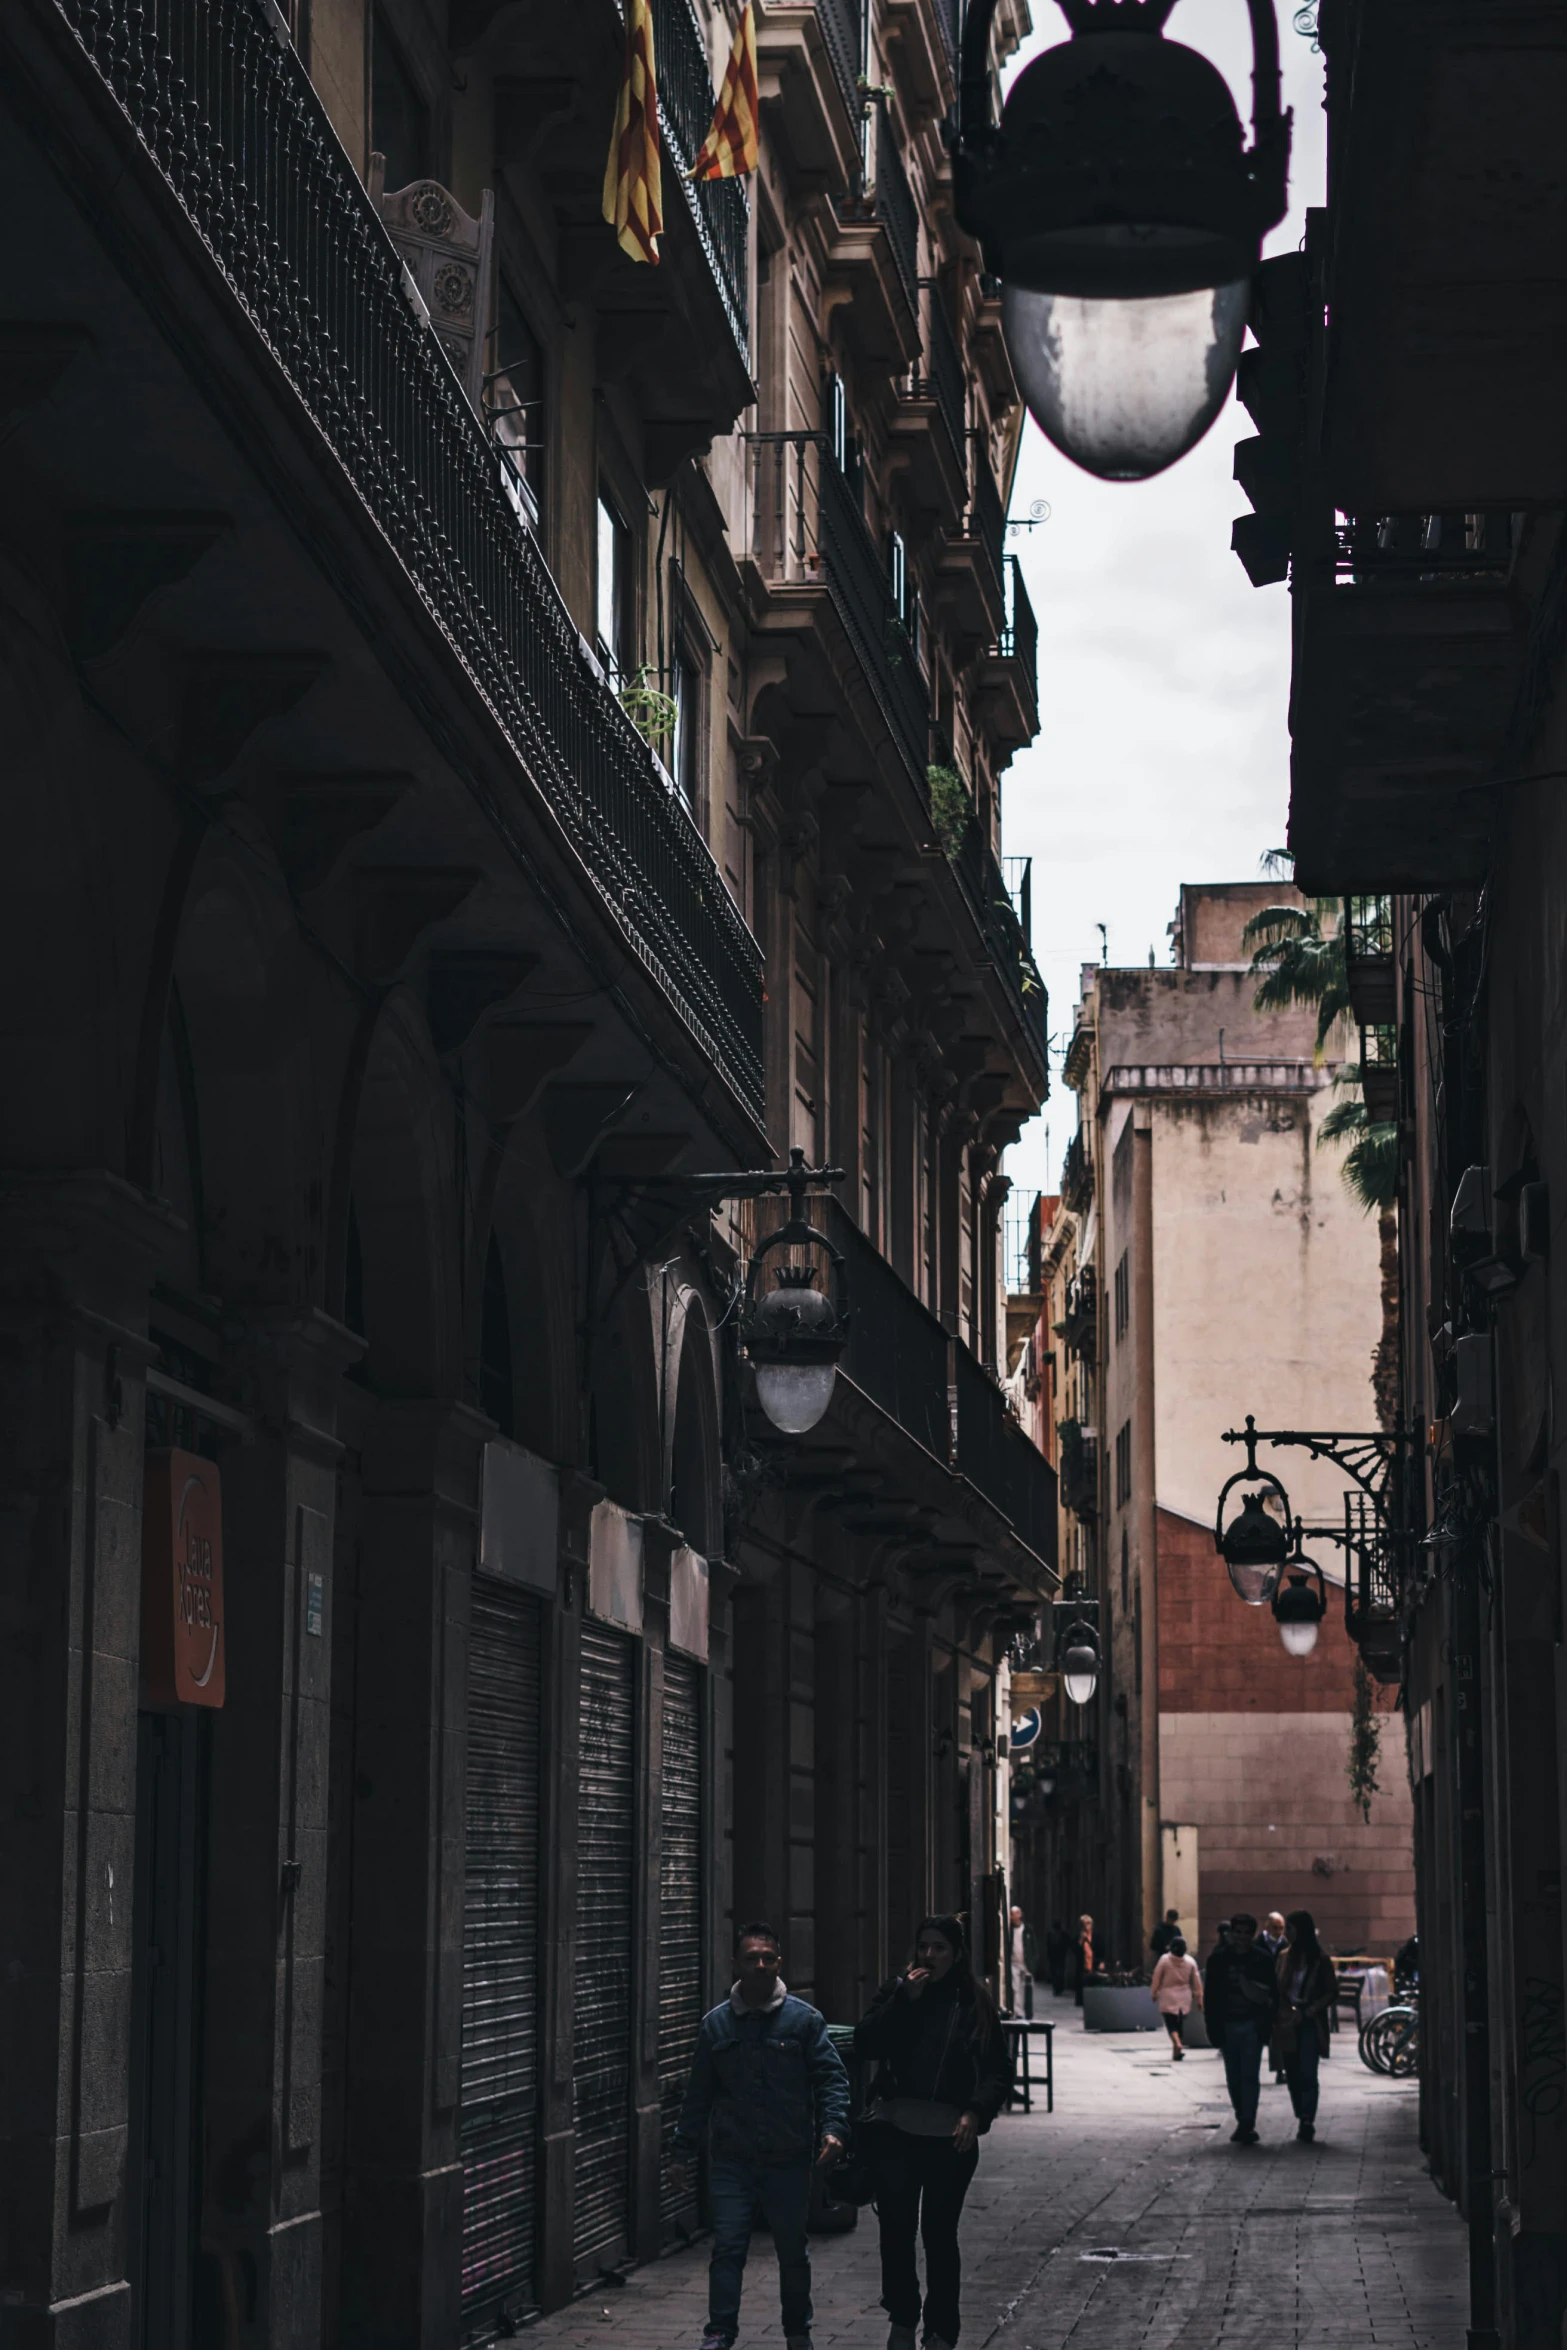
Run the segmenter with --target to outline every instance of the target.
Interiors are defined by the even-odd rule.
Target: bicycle
[[[1418,2071],[1418,2006],[1411,1999],[1388,2007],[1368,2020],[1360,2031],[1358,2046],[1361,2059],[1371,2071],[1395,2078],[1413,2077]]]

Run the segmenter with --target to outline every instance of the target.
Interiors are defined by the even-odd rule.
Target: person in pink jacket
[[[1182,2061],[1185,2053],[1182,2038],[1182,2026],[1195,2005],[1200,2011],[1203,2003],[1202,1978],[1196,1961],[1189,1955],[1184,1939],[1177,1934],[1157,1963],[1151,1982],[1150,1993],[1170,2035],[1174,2060]]]

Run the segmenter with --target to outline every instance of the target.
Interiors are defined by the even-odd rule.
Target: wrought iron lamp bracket
[[[1312,1459],[1328,1459],[1351,1479],[1370,1500],[1380,1521],[1386,1523],[1390,1510],[1390,1487],[1393,1469],[1410,1447],[1409,1431],[1402,1429],[1368,1432],[1258,1430],[1253,1415],[1247,1415],[1243,1430],[1224,1431],[1223,1442],[1247,1446],[1248,1468],[1230,1479],[1223,1492],[1248,1478],[1267,1478],[1279,1490],[1278,1480],[1256,1465],[1256,1447],[1260,1444],[1304,1449]]]

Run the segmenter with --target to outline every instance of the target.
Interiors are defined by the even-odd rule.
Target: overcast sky
[[[1168,926],[1181,883],[1254,879],[1262,853],[1285,840],[1288,786],[1289,600],[1286,586],[1253,589],[1229,545],[1232,518],[1250,509],[1232,474],[1234,443],[1255,429],[1233,396],[1203,442],[1171,470],[1145,484],[1104,484],[1074,467],[1028,422],[1009,514],[1026,519],[1035,501],[1048,500],[1049,520],[1012,536],[1039,624],[1040,737],[1007,771],[1003,793],[1005,852],[1033,857],[1033,943],[1050,998],[1052,1033],[1061,1045],[1070,1036],[1082,962],[1099,960],[1103,921],[1112,963],[1168,962]],[[1267,243],[1271,253],[1300,243],[1306,206],[1323,201],[1325,162],[1321,56],[1293,29],[1291,0],[1283,0],[1280,29],[1285,103],[1295,109],[1290,215]],[[1209,56],[1229,78],[1245,122],[1250,118],[1250,57],[1245,0],[1179,0],[1168,33]],[[1051,1188],[1076,1121],[1075,1098],[1061,1085],[1054,1055],[1051,1102],[1007,1157],[1016,1195]],[[1054,0],[1033,0],[1037,26],[1019,64],[1066,35]]]

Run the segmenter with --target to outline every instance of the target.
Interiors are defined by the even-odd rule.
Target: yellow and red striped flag
[[[759,107],[753,0],[746,0],[717,102],[712,125],[688,175],[692,180],[729,178],[753,172],[757,168]]]
[[[603,217],[615,229],[618,242],[632,259],[657,265],[659,261],[658,240],[663,230],[660,150],[653,29],[649,0],[626,0],[624,67],[603,191]]]

